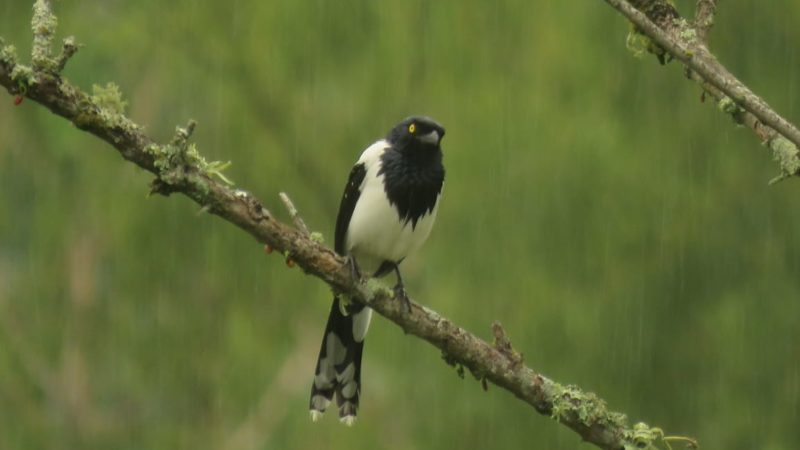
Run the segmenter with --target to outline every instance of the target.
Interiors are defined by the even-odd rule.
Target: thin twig
[[[31,27],[33,32],[32,61],[33,68],[37,70],[50,71],[54,68],[51,56],[53,38],[55,34],[57,26],[57,17],[53,14],[50,0],[36,0],[33,9],[34,11],[31,22]]]
[[[68,60],[78,51],[79,47],[76,43],[74,37],[70,36],[63,40],[61,53],[57,56],[56,61],[56,71],[59,72],[63,71]]]
[[[494,321],[492,324],[492,329],[494,337],[494,347],[503,354],[516,365],[519,365],[523,363],[523,358],[522,354],[516,351],[513,347],[504,329],[499,321]]]
[[[197,124],[194,119],[190,119],[187,123],[186,127],[177,126],[175,130],[172,141],[173,144],[185,149],[187,146],[189,140],[193,134]]]
[[[284,204],[286,208],[289,213],[292,220],[295,225],[301,232],[307,236],[310,236],[310,231],[300,215],[299,212],[287,194],[283,192],[279,192],[279,196],[281,200]]]
[[[707,44],[708,36],[709,33],[714,24],[716,8],[718,0],[697,0],[694,24],[698,38],[705,44]]]

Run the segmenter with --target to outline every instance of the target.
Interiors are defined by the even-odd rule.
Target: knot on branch
[[[270,218],[271,214],[262,204],[261,202],[247,191],[239,189],[234,191],[234,197],[239,200],[245,203],[249,216],[254,220],[258,222]]]
[[[518,368],[523,362],[523,355],[514,349],[504,329],[499,321],[494,321],[492,324],[492,329],[494,337],[493,346],[501,353],[508,358],[511,363],[512,368]]]

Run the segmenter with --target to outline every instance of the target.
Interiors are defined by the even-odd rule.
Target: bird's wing
[[[366,168],[364,162],[359,162],[353,166],[346,186],[342,197],[337,218],[335,232],[335,251],[341,255],[346,255],[346,243],[345,243],[347,231],[352,215],[361,193],[360,188],[366,174]]]

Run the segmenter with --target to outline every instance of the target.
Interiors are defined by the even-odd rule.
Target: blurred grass
[[[800,415],[799,215],[796,180],[766,187],[779,168],[748,131],[737,129],[711,105],[699,103],[700,90],[684,80],[676,63],[662,68],[653,59],[635,60],[623,47],[628,25],[601,1],[575,7],[567,3],[506,1],[376,3],[159,1],[57,3],[61,31],[86,45],[68,65],[65,76],[82,87],[115,80],[128,98],[131,117],[162,141],[190,117],[199,121],[195,139],[206,158],[233,161],[229,177],[280,212],[277,191],[289,191],[308,223],[331,240],[338,199],[350,166],[362,149],[405,115],[420,113],[436,117],[449,130],[443,146],[448,170],[444,202],[430,243],[404,266],[412,295],[487,338],[491,319],[501,320],[529,364],[556,379],[597,391],[613,408],[677,434],[694,435],[705,449],[795,449]],[[103,144],[28,101],[17,107],[0,98],[0,448],[510,448],[533,444],[542,448],[576,448],[579,438],[492,387],[485,395],[473,380],[459,380],[433,349],[376,318],[366,349],[362,417],[356,429],[341,427],[332,416],[313,426],[307,419],[307,391],[330,296],[324,285],[289,269],[232,226],[201,214],[184,198],[145,197],[150,176],[128,165]],[[800,3],[782,1],[722,4],[711,42],[721,59],[790,120],[798,121],[797,67]],[[0,4],[0,34],[26,54],[30,49],[29,6],[25,1]],[[693,1],[677,4],[690,13]]]

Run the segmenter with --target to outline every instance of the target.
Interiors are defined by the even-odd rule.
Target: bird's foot
[[[351,254],[346,257],[346,263],[350,271],[350,274],[354,281],[358,283],[361,282],[362,278],[360,270],[355,259]]]
[[[406,313],[411,313],[411,303],[409,298],[402,284],[398,282],[398,284],[394,286],[393,290],[395,299],[401,301],[404,309]]]

